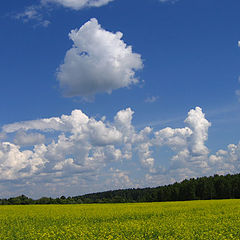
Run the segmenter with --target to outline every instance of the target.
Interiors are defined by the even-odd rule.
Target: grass
[[[142,240],[153,239],[183,239],[190,240],[194,239],[198,240],[203,239],[240,239],[240,200],[212,200],[210,201],[168,202],[166,203],[147,203],[125,204],[100,204],[78,205],[38,205],[16,206],[0,206],[0,239],[14,239],[18,240],[23,239],[57,239],[61,240],[70,239],[88,240],[117,239],[121,240],[126,239]]]

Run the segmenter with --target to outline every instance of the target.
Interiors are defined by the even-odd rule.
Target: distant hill
[[[0,199],[0,205],[29,204],[71,204],[94,203],[123,203],[146,202],[178,201],[193,200],[220,199],[227,199],[240,198],[240,174],[229,175],[229,174],[225,176],[217,175],[206,177],[201,177],[196,179],[192,178],[181,182],[168,185],[151,188],[125,189],[102,192],[87,194],[81,196],[69,197],[62,196],[62,197],[54,199],[53,198],[43,197],[37,200],[34,200],[23,195],[17,197],[6,199]]]

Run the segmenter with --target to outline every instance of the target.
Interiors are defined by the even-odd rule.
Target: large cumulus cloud
[[[208,137],[208,129],[211,125],[200,107],[190,110],[182,128],[175,128],[167,127],[159,130],[155,130],[147,126],[137,131],[132,122],[134,112],[130,107],[117,112],[112,122],[107,121],[103,118],[98,120],[85,114],[80,110],[73,110],[71,114],[62,116],[15,123],[2,126],[0,145],[0,179],[2,183],[0,190],[9,194],[9,190],[13,188],[15,193],[20,191],[29,192],[34,196],[38,196],[36,192],[48,193],[79,194],[91,191],[97,191],[116,188],[150,186],[165,184],[187,178],[213,174],[218,173],[222,174],[239,172],[240,168],[240,145],[230,144],[226,150],[221,149],[215,153],[209,154],[209,150],[205,144]],[[168,160],[159,158],[158,154],[163,148],[171,148],[172,155]],[[79,184],[81,184],[81,190],[79,193]],[[66,191],[62,192],[63,185]]]
[[[79,29],[72,30],[69,35],[70,39],[74,42],[73,47],[67,51],[63,64],[58,69],[57,75],[60,85],[66,96],[81,96],[83,97],[92,96],[97,93],[106,92],[110,93],[116,89],[126,87],[138,83],[138,79],[135,76],[135,71],[141,69],[143,65],[140,54],[133,53],[131,46],[127,46],[122,39],[123,34],[119,32],[113,33],[105,30],[99,25],[97,20],[93,18],[85,24]]]

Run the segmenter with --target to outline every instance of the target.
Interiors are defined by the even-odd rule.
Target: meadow
[[[205,200],[203,201],[169,202],[153,203],[113,204],[93,204],[71,205],[32,205],[0,206],[0,239],[25,239],[57,239],[61,240],[70,239],[88,240],[99,239],[117,239],[121,240],[126,239],[142,240],[151,239],[186,239],[190,240],[195,239],[240,239],[240,200]]]

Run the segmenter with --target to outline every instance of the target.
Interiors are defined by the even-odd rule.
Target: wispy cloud
[[[150,96],[152,97],[147,97],[145,100],[146,103],[153,103],[157,101],[159,97],[157,96]]]
[[[15,18],[21,20],[25,23],[27,23],[31,21],[34,21],[38,23],[35,25],[41,25],[39,26],[47,27],[51,22],[45,18],[46,12],[47,14],[51,8],[51,10],[56,6],[61,6],[67,8],[69,8],[75,10],[80,10],[84,8],[96,7],[100,7],[104,5],[106,5],[115,0],[39,0],[37,4],[29,6],[27,6],[23,12],[14,15]]]
[[[159,0],[159,2],[163,3],[167,3],[168,2],[170,3],[174,3],[180,0]]]
[[[54,4],[56,4],[65,7],[70,8],[75,10],[79,10],[88,7],[100,7],[104,5],[106,5],[115,0],[41,0],[41,5]]]
[[[239,89],[235,91],[236,97],[237,95],[239,102],[240,100],[240,90]]]
[[[45,27],[46,27],[51,23],[50,20],[45,19],[46,12],[49,12],[49,9],[53,9],[56,7],[60,6],[66,8],[67,8],[78,11],[84,9],[84,8],[101,7],[110,3],[111,2],[116,1],[114,0],[37,0],[39,1],[35,5],[27,6],[24,11],[15,15],[14,17],[21,20],[25,23],[32,21],[34,21],[38,23],[35,25],[39,25]],[[164,3],[174,3],[179,0],[155,0]]]
[[[32,5],[34,6],[29,6],[21,13],[16,14],[14,17],[17,19],[21,20],[25,23],[30,22],[28,21],[33,21],[37,22],[37,25],[40,25],[47,28],[50,23],[50,21],[45,19],[44,18],[42,11],[42,7],[41,5],[37,6],[38,5]]]
[[[240,100],[240,89],[238,89],[235,91],[236,97],[237,95],[239,102]],[[240,42],[239,40],[238,45],[240,48]],[[240,84],[240,78],[239,76],[238,81]]]

